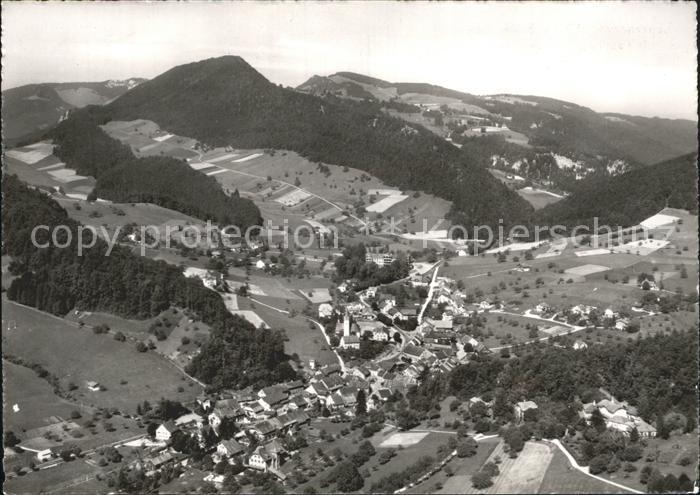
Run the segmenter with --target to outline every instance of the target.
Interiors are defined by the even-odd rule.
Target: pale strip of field
[[[594,249],[575,252],[574,254],[578,257],[594,256],[597,255],[608,254],[610,253],[610,249],[598,248],[599,249]]]
[[[577,267],[570,268],[565,270],[565,273],[581,276],[585,276],[596,273],[611,269],[609,267],[600,265],[587,264],[585,265],[581,265]]]
[[[630,242],[619,246],[612,247],[611,250],[616,253],[624,253],[628,252],[645,256],[654,252],[668,245],[670,241],[651,239],[646,239],[646,240]]]
[[[418,240],[447,240],[448,230],[433,230],[425,232],[417,232],[413,234],[403,234],[400,236],[407,239]]]
[[[49,171],[48,174],[52,176],[56,180],[61,182],[66,183],[82,180],[87,178],[85,176],[77,175],[75,170],[64,168],[57,170]]]
[[[183,272],[183,274],[187,277],[197,277],[201,278],[207,276],[208,270],[200,268],[194,267],[187,267]]]
[[[395,433],[381,443],[379,447],[383,448],[396,447],[400,446],[407,447],[418,443],[430,433],[428,432],[402,432],[400,433]]]
[[[554,257],[560,256],[562,254],[561,252],[553,251],[547,251],[549,252],[542,253],[535,256],[536,259],[538,259]]]
[[[674,216],[663,214],[657,214],[648,218],[640,223],[641,226],[647,229],[651,229],[670,224],[675,222],[680,219]]]
[[[254,311],[248,310],[237,310],[235,311],[231,311],[232,314],[238,315],[247,320],[257,328],[263,327],[264,328],[270,328]]]
[[[53,148],[53,145],[50,144],[45,142],[38,142],[25,146],[24,148],[36,149],[40,149]]]
[[[542,189],[536,189],[529,186],[528,186],[521,189],[519,190],[526,193],[538,194],[539,193],[549,195],[563,200],[564,196]]]
[[[226,307],[230,311],[235,311],[239,310],[237,298],[235,294],[226,293],[222,293],[221,295]]]
[[[228,153],[215,158],[208,158],[208,161],[212,163],[217,163],[217,162],[226,160],[238,156],[238,154],[234,153]]]
[[[239,163],[244,162],[263,156],[263,153],[255,153],[239,159],[237,159],[232,161],[232,163]]]
[[[175,136],[174,135],[169,133],[162,136],[154,137],[152,139],[158,142],[162,142],[166,141],[171,138]]]
[[[65,167],[65,163],[61,162],[62,163],[59,163],[43,167],[36,169],[40,171],[45,171],[60,168]]]
[[[162,143],[157,142],[156,143],[152,143],[138,148],[139,153],[140,152],[143,152],[148,151],[155,148],[161,144]]]
[[[503,252],[508,251],[523,251],[538,247],[545,243],[542,241],[537,241],[535,242],[519,243],[515,243],[497,247],[486,251],[486,254],[491,254]]]
[[[401,191],[394,189],[370,189],[366,192],[369,196],[376,195],[384,196],[385,195],[391,196],[392,195],[400,195]]]
[[[312,195],[302,190],[296,189],[274,200],[286,206],[294,206],[307,199]]]
[[[26,164],[34,164],[51,155],[52,153],[52,145],[44,145],[47,147],[44,147],[30,151],[11,150],[6,153],[6,155],[21,161]]]
[[[554,326],[546,328],[541,328],[538,330],[551,336],[553,336],[562,334],[566,334],[572,330],[569,328],[557,325],[558,326]]]
[[[87,194],[73,193],[66,193],[65,195],[70,198],[74,199],[83,200],[87,200],[88,195]]]
[[[386,210],[408,198],[408,195],[393,195],[385,197],[381,200],[370,205],[366,207],[366,211],[381,213],[385,212]]]
[[[209,176],[216,175],[224,172],[228,172],[230,170],[226,169],[220,168],[219,169],[211,172],[207,172],[206,175]]]
[[[197,170],[201,170],[207,168],[213,167],[214,166],[210,163],[206,162],[199,162],[195,163],[189,163],[189,165],[192,169]]]

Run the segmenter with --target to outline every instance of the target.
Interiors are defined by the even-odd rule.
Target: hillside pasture
[[[137,403],[161,397],[170,397],[185,401],[193,399],[202,389],[187,378],[167,360],[154,352],[137,353],[132,342],[119,342],[109,335],[96,335],[90,330],[27,307],[21,306],[3,299],[2,309],[5,320],[13,323],[17,326],[8,332],[3,328],[3,347],[7,354],[22,358],[29,362],[39,364],[59,379],[62,387],[67,390],[69,381],[79,386],[73,395],[77,400],[99,407],[113,407],[130,412],[134,411]],[[92,393],[85,386],[86,381],[98,381],[106,390]],[[182,392],[177,391],[182,386]]]
[[[44,379],[39,377],[33,370],[2,359],[4,399],[3,420],[5,429],[17,432],[17,433],[49,424],[50,418],[55,416],[65,419],[69,418],[72,410],[80,409],[77,405],[59,397],[54,393],[51,385]]]
[[[556,449],[547,468],[537,493],[566,493],[589,494],[603,494],[626,493],[618,488],[584,474],[572,467],[568,460],[562,452]]]

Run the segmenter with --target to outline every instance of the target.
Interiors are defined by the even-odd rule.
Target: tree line
[[[6,176],[2,184],[3,198],[2,223],[4,235],[3,255],[12,256],[10,270],[15,277],[7,291],[8,299],[58,315],[64,315],[73,309],[110,312],[123,317],[142,319],[152,317],[173,306],[189,310],[194,317],[212,326],[211,336],[189,366],[188,372],[216,388],[264,385],[287,379],[295,375],[285,354],[282,336],[276,331],[258,329],[243,319],[228,312],[219,294],[204,287],[198,279],[185,277],[177,266],[135,255],[127,247],[115,246],[109,256],[105,256],[109,248],[106,242],[98,238],[93,247],[83,250],[82,256],[78,256],[78,222],[69,218],[67,212],[47,195],[22,184],[16,176]],[[32,229],[38,225],[47,225],[52,232],[59,224],[69,228],[56,236],[59,243],[71,241],[65,248],[56,247],[51,241],[46,248],[36,247],[31,240]],[[39,231],[37,241],[42,244],[50,240],[47,231]]]

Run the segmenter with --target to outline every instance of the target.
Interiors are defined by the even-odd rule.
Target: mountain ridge
[[[341,97],[348,97],[347,89],[329,87],[328,82],[339,77],[345,79],[345,88],[356,86],[372,96],[367,98],[379,101],[416,103],[424,109],[437,113],[444,105],[453,110],[467,104],[477,107],[490,118],[501,123],[507,123],[509,128],[527,136],[531,145],[571,154],[580,154],[592,157],[605,156],[612,160],[623,159],[645,165],[649,165],[697,150],[697,122],[692,120],[637,116],[613,112],[599,112],[575,103],[543,96],[511,94],[476,95],[427,83],[394,83],[351,72],[338,72],[329,76],[316,76],[298,86],[298,90],[321,96],[331,94]],[[450,129],[443,127],[441,132],[450,136]],[[450,98],[455,101],[444,101],[435,98]],[[462,111],[461,116],[468,116],[470,112]],[[376,90],[369,86],[374,83]],[[432,98],[436,103],[429,103]]]

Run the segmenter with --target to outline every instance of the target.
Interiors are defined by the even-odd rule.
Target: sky
[[[696,2],[679,3],[659,2],[523,2],[323,2],[191,2],[144,2],[2,2],[3,90],[29,83],[83,81],[144,77],[151,78],[179,64],[225,55],[240,55],[272,82],[296,86],[315,74],[328,75],[338,71],[353,71],[395,82],[427,82],[474,94],[514,93],[554,97],[583,105],[598,111],[697,120]]]

